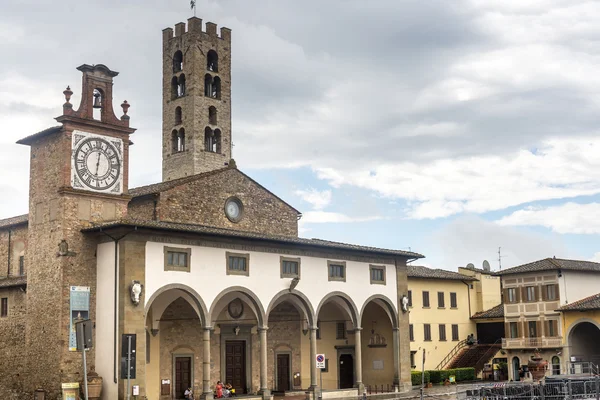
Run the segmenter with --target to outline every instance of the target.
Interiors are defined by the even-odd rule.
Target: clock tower
[[[113,78],[119,74],[101,64],[95,65],[84,64],[77,68],[82,74],[81,103],[76,111],[70,101],[73,93],[69,87],[63,92],[66,98],[62,115],[55,119],[61,124],[22,139],[18,143],[30,146],[30,172],[28,238],[29,247],[36,250],[27,253],[25,263],[29,265],[27,277],[27,320],[36,322],[27,324],[26,332],[28,372],[33,379],[31,392],[38,387],[55,388],[56,393],[49,393],[49,398],[56,398],[60,392],[60,382],[75,382],[80,380],[81,355],[74,350],[73,316],[64,295],[72,290],[87,290],[90,294],[87,314],[83,318],[95,319],[96,263],[93,239],[84,236],[80,230],[96,223],[120,219],[126,216],[128,197],[128,158],[130,142],[129,135],[136,130],[129,126],[128,104],[125,100],[121,105],[124,114],[119,118],[115,117],[112,101]],[[89,356],[93,365],[93,350]]]

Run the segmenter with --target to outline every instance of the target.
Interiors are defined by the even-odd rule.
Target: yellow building
[[[600,294],[596,294],[574,302],[557,309],[562,315],[563,348],[564,358],[569,362],[561,364],[558,357],[552,361],[552,372],[556,374],[568,367],[566,372],[577,373],[598,372],[589,370],[600,363],[600,323]]]
[[[475,296],[471,303],[471,315],[472,315],[490,310],[498,306],[501,302],[501,278],[496,273],[492,272],[488,269],[479,269],[475,268],[470,264],[471,267],[459,267],[457,272],[477,279],[473,283],[475,291]]]
[[[421,370],[422,351],[425,350],[425,370],[437,369],[438,365],[456,346],[460,342],[476,332],[476,326],[470,317],[475,303],[476,293],[475,282],[476,278],[454,272],[438,269],[408,265],[408,292],[410,313],[409,318],[409,329],[411,344],[411,367]]]

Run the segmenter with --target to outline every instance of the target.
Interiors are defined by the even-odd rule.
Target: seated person
[[[218,398],[222,398],[223,396],[223,386],[221,382],[222,381],[217,381],[217,384],[215,388],[216,392],[216,397]]]

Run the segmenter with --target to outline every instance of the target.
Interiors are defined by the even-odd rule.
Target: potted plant
[[[98,375],[95,371],[95,367],[93,364],[90,368],[90,372],[88,372],[87,376],[88,396],[88,400],[98,400],[101,398],[103,378]]]

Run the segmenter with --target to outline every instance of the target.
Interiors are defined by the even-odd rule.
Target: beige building
[[[564,347],[565,325],[559,310],[563,306],[598,292],[598,279],[600,275],[600,263],[585,261],[548,258],[504,270],[498,273],[502,278],[505,331],[502,348],[507,353],[510,379],[519,380],[519,369],[528,362],[534,351],[538,349],[543,358],[553,367],[548,369],[548,375],[554,370],[568,371],[570,362],[569,349]]]
[[[230,69],[231,31],[195,17],[163,31],[163,182],[129,189],[129,152],[134,128],[130,127],[129,102],[122,102],[122,117],[114,115],[112,89],[118,73],[101,64],[79,66],[83,79],[78,110],[70,102],[73,91],[67,87],[59,124],[18,141],[31,148],[29,214],[0,221],[0,259],[7,261],[0,273],[0,399],[33,399],[35,393],[50,400],[61,399],[61,383],[82,382],[81,355],[76,349],[75,323],[89,318],[94,322],[93,347],[87,354],[88,361],[103,378],[103,400],[126,399],[128,342],[131,337],[135,347],[133,385],[139,387],[140,398],[152,400],[181,399],[185,389],[192,386],[197,398],[212,398],[217,380],[233,384],[237,394],[270,399],[273,392],[317,395],[324,388],[323,397],[356,397],[366,385],[387,385],[401,391],[411,387],[407,263],[423,257],[417,253],[297,237],[300,212],[238,169],[231,157],[231,84]],[[455,317],[468,308],[468,285],[449,279],[446,285],[432,287],[430,311]],[[461,320],[454,335],[455,319],[445,319],[447,343],[470,332],[470,326]],[[325,368],[317,371],[316,354],[325,354]],[[437,292],[443,292],[444,305],[437,304]],[[442,330],[436,325],[431,331],[434,338]]]
[[[410,314],[410,334],[411,364],[412,368],[421,369],[423,351],[425,351],[425,369],[429,370],[444,367],[439,365],[458,343],[466,339],[468,335],[476,333],[475,324],[471,319],[471,310],[476,302],[476,278],[454,272],[438,269],[409,265],[408,270],[408,279]]]

